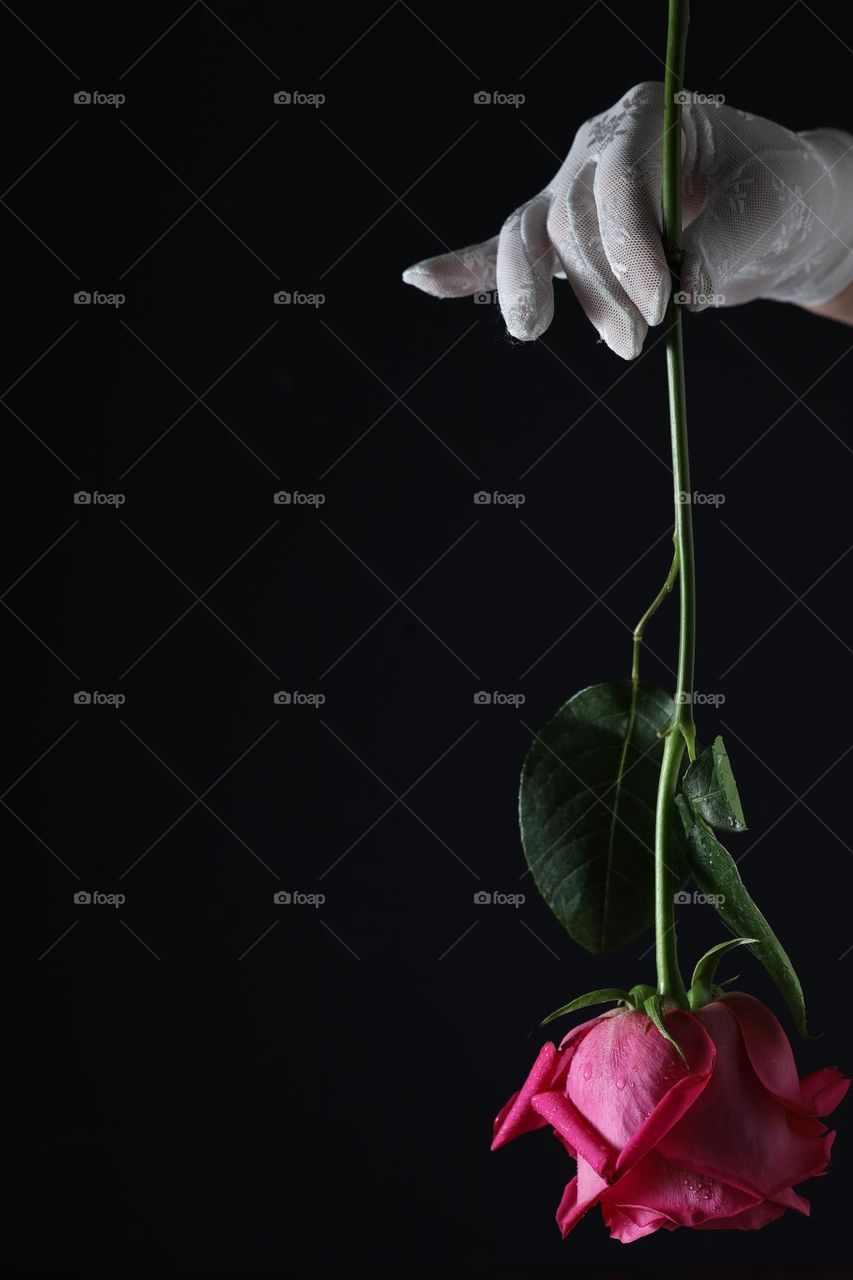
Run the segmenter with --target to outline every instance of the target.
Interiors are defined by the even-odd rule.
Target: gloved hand
[[[496,289],[507,328],[512,337],[526,341],[542,336],[553,318],[553,277],[567,278],[590,321],[610,348],[627,360],[639,354],[648,329],[662,321],[672,285],[661,241],[661,140],[663,129],[663,84],[643,83],[630,90],[615,106],[582,125],[560,170],[545,189],[509,216],[498,236],[472,247],[424,260],[404,271],[403,280],[437,297],[459,297]],[[684,256],[679,299],[692,311],[767,298],[813,306],[837,296],[853,279],[853,137],[830,128],[799,134],[757,116],[687,93],[682,118]]]

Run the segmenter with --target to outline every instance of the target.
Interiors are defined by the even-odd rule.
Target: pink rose
[[[810,1203],[795,1193],[792,1186],[825,1172],[834,1135],[817,1118],[829,1114],[846,1094],[850,1079],[828,1067],[799,1080],[789,1040],[771,1011],[749,995],[733,992],[693,1013],[673,1008],[666,1016],[666,1027],[683,1048],[690,1070],[644,1014],[624,1009],[608,1012],[571,1030],[558,1048],[545,1043],[522,1089],[512,1097],[495,1120],[494,1150],[520,1135],[549,1124],[577,1164],[577,1174],[566,1187],[556,1218],[563,1236],[597,1203],[613,1237],[627,1243],[664,1227],[758,1229],[792,1209],[808,1215]]]

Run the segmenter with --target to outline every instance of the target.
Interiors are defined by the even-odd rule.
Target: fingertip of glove
[[[415,287],[424,292],[438,296],[436,288],[436,282],[429,269],[420,264],[414,264],[403,271],[401,279],[404,283]]]
[[[522,342],[533,342],[543,335],[551,323],[552,315],[545,311],[533,309],[523,304],[517,304],[509,307],[504,313],[504,318],[507,330],[511,337]]]

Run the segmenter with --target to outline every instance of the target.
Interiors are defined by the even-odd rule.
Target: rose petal
[[[686,1169],[726,1183],[763,1200],[778,1190],[807,1179],[826,1167],[828,1152],[824,1134],[814,1129],[814,1117],[793,1113],[768,1090],[753,1070],[745,1048],[738,1019],[727,1001],[711,1002],[694,1015],[709,1031],[717,1050],[713,1075],[693,1106],[664,1137],[658,1146],[661,1155]]]
[[[556,1219],[564,1239],[592,1206],[597,1203],[601,1195],[607,1188],[607,1184],[581,1156],[578,1161],[578,1174],[567,1185],[557,1212]]]
[[[789,1189],[771,1198],[727,1218],[714,1219],[704,1223],[697,1224],[697,1229],[714,1230],[723,1229],[756,1230],[781,1217],[789,1208],[809,1217],[810,1211],[809,1201],[798,1195],[793,1190]]]
[[[799,1077],[790,1043],[783,1029],[771,1011],[759,1001],[746,993],[737,992],[725,995],[720,1002],[733,1013],[740,1027],[747,1054],[754,1070],[767,1092],[791,1110],[806,1114],[812,1110],[808,1102],[803,1099]]]
[[[544,1126],[546,1121],[530,1107],[530,1099],[537,1093],[549,1087],[554,1074],[558,1052],[551,1042],[543,1045],[522,1089],[515,1093],[500,1111],[494,1122],[494,1135],[491,1149],[495,1150],[517,1137]]]
[[[694,1227],[710,1219],[728,1218],[758,1203],[759,1197],[720,1180],[688,1170],[664,1158],[656,1151],[651,1151],[627,1173],[611,1186],[602,1200],[602,1207],[613,1208],[640,1227],[648,1228],[649,1215],[664,1216],[675,1226]]]
[[[530,1104],[542,1118],[542,1122],[550,1123],[560,1136],[603,1177],[609,1177],[615,1165],[618,1152],[592,1127],[567,1096],[555,1090],[533,1096]]]
[[[844,1097],[850,1087],[851,1079],[833,1068],[824,1067],[819,1069],[802,1079],[800,1083],[803,1097],[818,1116],[828,1116]]]

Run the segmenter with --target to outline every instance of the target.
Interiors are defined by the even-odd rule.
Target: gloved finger
[[[524,341],[535,340],[545,332],[553,319],[554,303],[552,278],[559,265],[546,228],[550,199],[546,194],[540,194],[530,203],[513,213],[503,226],[498,243],[496,277],[499,303],[508,331],[512,337]]]
[[[596,168],[593,184],[603,247],[612,271],[649,326],[661,324],[670,294],[671,280],[662,242],[661,183],[661,141],[653,142],[642,159],[636,156],[638,140],[636,135],[627,134],[615,138],[604,150]],[[646,136],[644,131],[639,140],[644,144]]]
[[[402,278],[405,283],[410,284],[435,297],[442,298],[469,296],[482,291],[493,291],[496,287],[496,263],[499,237],[495,236],[488,240],[465,248],[426,259],[411,266],[403,272]]]
[[[554,199],[548,218],[548,232],[565,274],[586,315],[607,345],[625,360],[638,356],[648,330],[646,322],[613,273],[602,243],[593,189],[594,161],[588,161],[577,173],[569,186],[564,199]]]

